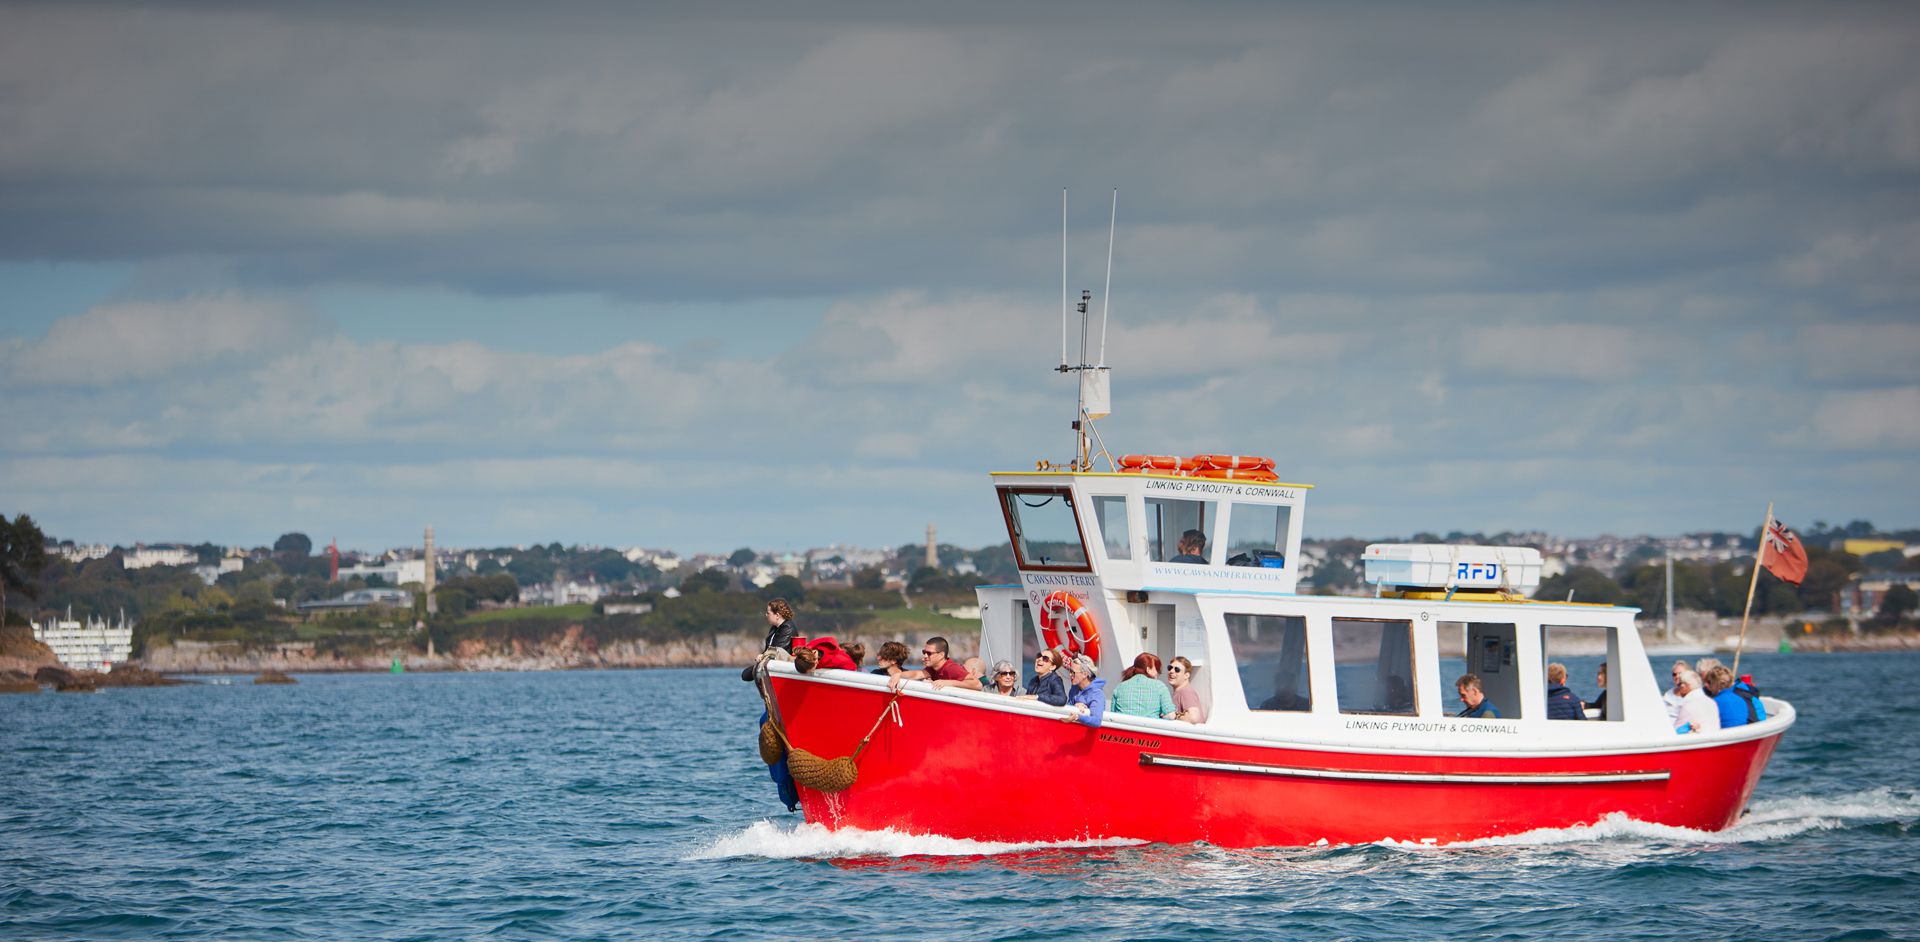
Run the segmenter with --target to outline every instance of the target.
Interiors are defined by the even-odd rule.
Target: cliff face
[[[397,656],[408,670],[449,671],[505,671],[698,667],[742,667],[755,662],[764,634],[727,634],[662,642],[631,639],[599,644],[577,625],[557,629],[535,642],[464,639],[430,657],[410,645],[399,644],[355,654],[341,654],[317,649],[313,643],[299,642],[247,647],[236,643],[183,641],[148,648],[139,666],[160,673],[222,673],[386,671]],[[863,669],[873,667],[873,652],[889,638],[846,638],[843,643],[864,642],[869,653]],[[954,657],[963,658],[973,654],[969,640],[955,637]]]
[[[57,661],[51,649],[44,644],[33,639],[31,627],[18,625],[0,626],[0,671],[14,671],[31,677],[40,667],[58,665]]]
[[[316,650],[313,644],[297,643],[249,647],[228,643],[182,641],[148,649],[142,663],[147,669],[168,673],[260,673],[273,670],[290,673],[387,670],[397,655],[408,670],[503,671],[672,667],[744,666],[754,660],[764,636],[726,635],[669,642],[624,641],[594,645],[577,626],[558,631],[536,643],[517,641],[491,644],[471,639],[459,642],[451,652],[438,652],[431,658],[407,645],[348,655]]]

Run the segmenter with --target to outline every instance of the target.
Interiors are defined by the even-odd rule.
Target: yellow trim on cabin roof
[[[1584,607],[1611,609],[1622,607],[1609,603],[1574,602],[1527,598],[1516,593],[1504,593],[1499,590],[1477,589],[1456,589],[1452,594],[1451,602],[1482,602]],[[1443,601],[1448,600],[1447,591],[1438,589],[1424,590],[1389,590],[1379,597],[1389,599]]]
[[[1312,489],[1317,486],[1311,484],[1284,482],[1269,482],[1241,479],[1210,478],[1181,474],[1157,474],[1108,472],[1036,471],[1003,471],[989,472],[990,476],[1057,476],[1080,477],[1107,477],[1133,479],[1150,478],[1208,481],[1225,483]]]

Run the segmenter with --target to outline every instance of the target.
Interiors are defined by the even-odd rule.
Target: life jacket
[[[1751,684],[1750,676],[1744,675],[1730,690],[1743,700],[1746,707],[1748,723],[1756,723],[1765,719],[1764,707],[1759,701],[1759,689]]]
[[[795,641],[795,647],[811,648],[821,654],[818,668],[831,669],[857,670],[857,665],[832,636],[823,636],[815,638]]]

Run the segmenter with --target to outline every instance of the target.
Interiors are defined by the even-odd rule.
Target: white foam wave
[[[1843,828],[1865,823],[1920,820],[1920,795],[1883,788],[1843,795],[1775,798],[1755,802],[1741,819],[1726,831],[1707,831],[1638,821],[1623,814],[1610,815],[1593,825],[1564,828],[1546,828],[1513,835],[1461,842],[1447,846],[1458,848],[1502,846],[1543,846],[1604,842],[1657,842],[1709,844],[1737,844],[1777,840],[1813,831]],[[1383,846],[1427,848],[1432,845],[1382,841]]]
[[[1145,842],[1122,839],[1110,839],[1070,842],[1029,842],[1021,843],[982,841],[909,833],[891,829],[875,830],[848,828],[833,830],[811,822],[787,828],[764,819],[735,834],[722,836],[686,859],[717,859],[735,857],[760,857],[773,859],[935,856],[984,856],[1042,849],[1129,846]]]

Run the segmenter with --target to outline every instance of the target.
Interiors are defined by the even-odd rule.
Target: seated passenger
[[[1411,712],[1414,707],[1413,689],[1407,679],[1398,675],[1388,675],[1385,685],[1385,700],[1381,708],[1387,712]]]
[[[1733,691],[1734,678],[1731,670],[1722,664],[1712,668],[1702,680],[1706,694],[1715,702],[1721,729],[1746,725],[1749,721],[1747,702]]]
[[[1596,682],[1599,689],[1599,693],[1595,700],[1585,704],[1585,708],[1596,713],[1595,719],[1606,719],[1607,681],[1607,671],[1606,664],[1602,663],[1597,670]]]
[[[956,686],[976,690],[980,689],[979,680],[970,678],[961,663],[952,660],[948,657],[949,642],[943,637],[936,636],[928,639],[922,650],[924,668],[917,670],[906,670],[895,675],[889,684],[892,689],[899,690],[908,680],[929,680],[935,687]]]
[[[1055,706],[1065,706],[1068,698],[1065,678],[1059,671],[1066,659],[1056,650],[1043,650],[1036,655],[1034,663],[1035,678],[1027,686],[1027,695],[1036,697],[1040,702]]]
[[[991,680],[991,685],[986,688],[986,692],[1009,697],[1017,696],[1018,690],[1018,672],[1011,661],[1001,660],[995,664]]]
[[[1567,672],[1563,663],[1555,662],[1549,664],[1546,669],[1547,689],[1547,715],[1549,719],[1585,720],[1582,702],[1567,686]]]
[[[1690,669],[1682,671],[1674,688],[1681,693],[1681,702],[1675,728],[1678,733],[1709,733],[1719,731],[1719,711],[1717,705],[1705,694],[1700,677]]]
[[[980,687],[975,689],[984,689],[987,685],[985,663],[979,656],[965,658],[963,665],[969,679],[980,682]]]
[[[1682,673],[1691,669],[1690,665],[1684,660],[1676,660],[1671,668],[1672,687],[1662,695],[1662,699],[1671,720],[1677,721],[1679,708],[1684,695],[1678,691],[1678,683]]]
[[[1766,710],[1758,689],[1753,683],[1750,675],[1741,675],[1730,688],[1745,704],[1749,724],[1766,720]]]
[[[826,669],[857,670],[857,664],[832,636],[823,636],[796,643],[793,650],[795,669],[802,673],[808,673],[817,668]]]
[[[855,642],[844,647],[843,649],[851,659],[854,665],[851,669],[856,671],[862,668],[866,659],[867,649],[865,643]]]
[[[1092,660],[1084,655],[1075,655],[1067,664],[1070,686],[1068,705],[1072,710],[1061,719],[1068,721],[1076,721],[1088,726],[1097,728],[1101,725],[1105,710],[1104,680],[1096,678],[1096,668]]]
[[[1144,652],[1137,656],[1133,664],[1123,673],[1121,682],[1113,693],[1112,711],[1120,714],[1161,718],[1169,717],[1175,712],[1171,694],[1166,684],[1158,680],[1161,663],[1156,655]]]
[[[907,647],[899,641],[890,641],[882,644],[876,656],[877,667],[870,672],[877,675],[890,676],[897,674],[904,670],[909,654]]]
[[[1467,673],[1458,678],[1455,685],[1458,697],[1465,706],[1454,716],[1468,718],[1500,718],[1497,708],[1485,698],[1480,679],[1475,674]]]
[[[1171,718],[1194,724],[1205,723],[1206,711],[1197,691],[1192,684],[1195,667],[1189,659],[1183,656],[1177,656],[1169,663],[1167,681],[1172,690],[1172,700],[1175,710]]]
[[[1204,532],[1197,529],[1188,529],[1182,535],[1178,543],[1179,554],[1169,559],[1170,562],[1206,564],[1206,540]]]

